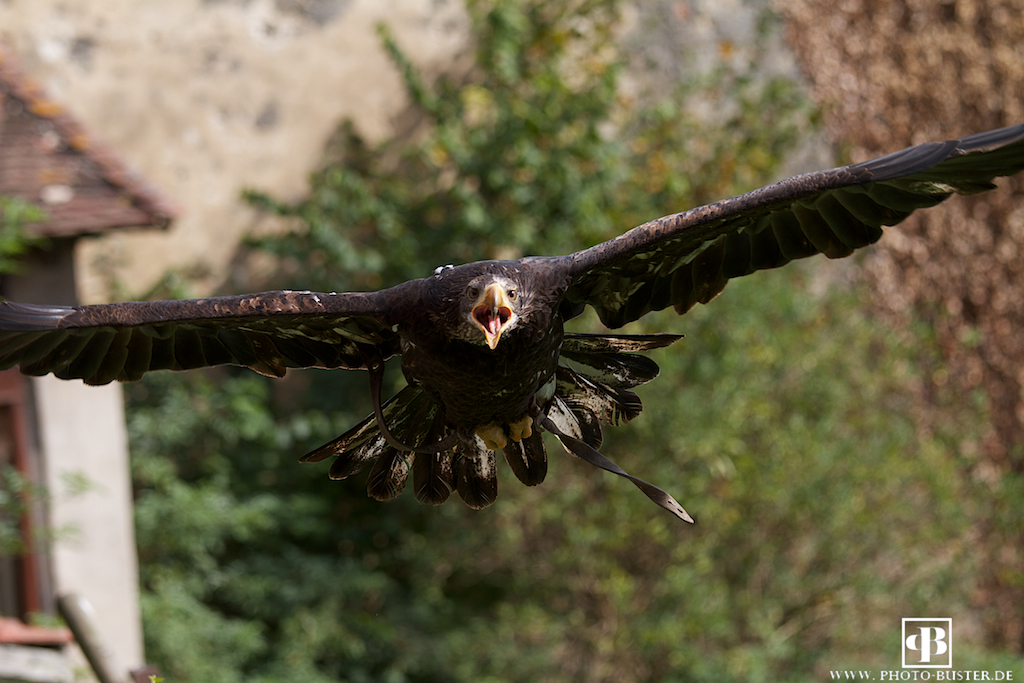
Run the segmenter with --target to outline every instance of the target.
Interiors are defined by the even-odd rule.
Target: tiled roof
[[[45,222],[28,226],[32,232],[49,237],[62,237],[102,233],[116,228],[139,227],[166,227],[178,212],[173,204],[126,165],[108,148],[94,140],[84,127],[60,105],[47,98],[40,87],[29,79],[10,55],[0,47],[0,195],[20,197],[41,206],[48,214]]]

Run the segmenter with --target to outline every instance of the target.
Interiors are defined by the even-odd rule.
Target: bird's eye
[[[479,296],[479,289],[471,285],[467,290],[467,296],[472,300],[476,300]]]
[[[515,289],[510,289],[507,294],[508,297],[510,301],[514,301],[516,299],[517,295],[517,290]]]

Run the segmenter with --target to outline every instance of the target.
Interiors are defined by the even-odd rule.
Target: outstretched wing
[[[918,209],[936,205],[954,193],[971,194],[994,188],[992,179],[1024,170],[1024,123],[955,140],[923,144],[863,163],[796,176],[749,193],[648,222],[613,239],[572,255],[568,267],[574,280],[565,297],[575,310],[582,310],[582,304],[592,304],[604,324],[615,329],[651,311],[673,306],[682,314],[698,303],[707,303],[722,290],[728,280],[760,270],[782,266],[792,260],[822,253],[831,258],[841,258],[880,239],[882,227],[896,224]]]
[[[417,280],[379,292],[334,294],[285,291],[181,301],[135,302],[78,307],[42,306],[0,302],[0,369],[19,365],[24,373],[34,375],[52,373],[63,379],[80,378],[91,384],[136,380],[148,371],[161,369],[182,370],[225,364],[247,366],[266,375],[282,376],[288,367],[363,368],[368,360],[389,358],[400,351],[392,320],[406,304],[418,298]]]

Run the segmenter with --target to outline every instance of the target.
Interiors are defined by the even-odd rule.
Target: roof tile
[[[26,75],[12,56],[0,47],[0,195],[16,196],[41,205],[49,216],[45,222],[28,226],[35,234],[58,237],[103,233],[113,229],[133,227],[166,227],[179,212],[177,207],[127,165],[109,148],[95,140],[65,108],[47,97],[41,87]]]

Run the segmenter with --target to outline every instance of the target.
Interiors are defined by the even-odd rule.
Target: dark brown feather
[[[449,450],[440,453],[432,454],[417,453],[413,464],[414,492],[417,501],[424,504],[439,505],[443,503],[449,498],[451,491],[455,489],[455,481],[452,462],[453,456]]]
[[[456,446],[454,460],[455,487],[462,500],[470,507],[478,510],[489,506],[495,502],[497,495],[497,485],[496,462],[494,452],[484,447],[482,442],[478,438],[470,442],[461,442]]]
[[[367,488],[368,495],[378,501],[389,501],[397,497],[402,491],[406,483],[411,467],[411,463],[417,454],[410,453],[401,453],[393,448],[388,448],[377,459],[370,471]]]
[[[800,175],[730,199],[650,221],[609,241],[571,255],[573,281],[566,295],[572,304],[591,304],[607,327],[616,328],[656,309],[672,305],[682,314],[697,303],[705,303],[722,289],[727,280],[759,269],[779,267],[794,259],[821,253],[837,259],[878,240],[883,226],[896,224],[915,209],[936,205],[954,193],[969,194],[992,188],[992,178],[1014,174],[1024,168],[1024,124],[948,141],[922,144],[878,159],[844,167]],[[672,296],[667,301],[660,280],[667,281]]]
[[[20,364],[26,373],[40,375],[52,372],[64,379],[82,378],[90,385],[137,379],[146,372],[160,369],[183,370],[222,364],[245,365],[263,374],[280,377],[291,367],[363,368],[366,357],[385,359],[400,353],[400,343],[392,319],[417,302],[423,280],[416,280],[376,293],[329,294],[287,291],[183,301],[133,302],[83,307],[40,306],[0,302],[0,369]]]
[[[540,484],[548,471],[541,426],[555,434],[569,451],[595,465],[629,479],[657,503],[687,521],[689,517],[667,493],[628,474],[596,450],[602,439],[602,425],[633,419],[642,405],[631,389],[656,377],[658,365],[636,353],[671,344],[678,336],[563,335],[563,323],[592,306],[607,327],[617,327],[670,305],[681,313],[716,296],[730,279],[820,253],[838,259],[878,240],[883,230],[917,209],[935,205],[954,193],[969,194],[993,188],[992,179],[1024,170],[1024,124],[945,142],[927,143],[871,161],[794,177],[749,193],[650,221],[609,241],[570,255],[481,262],[438,269],[434,275],[373,293],[330,294],[284,291],[186,301],[134,302],[73,308],[0,303],[0,369],[19,365],[24,373],[82,379],[91,385],[138,378],[156,369],[181,370],[234,363],[277,378],[293,367],[370,369],[373,401],[385,431],[372,415],[339,437],[303,457],[309,463],[335,456],[329,475],[339,480],[370,466],[368,493],[381,501],[399,496],[412,470],[416,499],[438,505],[455,490],[471,508],[492,505],[497,495],[495,456],[474,433],[481,428],[505,430],[528,415],[536,419],[531,437],[505,445],[505,458],[516,476],[527,485]],[[494,348],[485,346],[470,310],[478,304],[467,292],[498,282],[517,291],[511,322]],[[383,361],[400,353],[408,386],[381,406],[379,392]]]
[[[520,441],[509,441],[503,450],[506,461],[518,479],[526,486],[535,486],[543,482],[547,473],[547,456],[541,431],[538,427],[533,430],[532,435]]]

